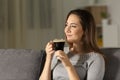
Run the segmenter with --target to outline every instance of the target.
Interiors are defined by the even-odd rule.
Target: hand
[[[64,67],[68,67],[72,65],[68,57],[62,50],[59,50],[55,52],[55,57],[56,55],[57,59],[61,61],[64,66]]]
[[[53,56],[53,55],[55,51],[53,48],[53,42],[51,41],[47,43],[45,50],[46,50],[46,54],[49,55]]]

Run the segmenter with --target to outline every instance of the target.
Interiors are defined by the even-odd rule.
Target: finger
[[[53,46],[51,42],[48,42],[46,46],[46,50],[47,49],[53,48]]]
[[[55,55],[57,58],[57,59],[61,60],[65,58],[65,56],[61,54],[57,53],[59,54],[55,53]]]
[[[63,55],[59,54],[57,54],[55,53],[56,57],[61,57],[62,59]]]
[[[48,46],[52,47],[53,49],[53,42],[51,40],[48,44]]]
[[[49,45],[53,45],[53,41],[51,41],[50,40]]]
[[[47,46],[52,45],[54,43],[51,41],[50,40],[47,44]]]
[[[59,57],[56,58],[61,61],[61,58]]]

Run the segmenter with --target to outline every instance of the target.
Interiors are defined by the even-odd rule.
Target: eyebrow
[[[71,24],[80,25],[75,23],[70,23],[71,26]],[[66,24],[68,24],[67,21]]]
[[[79,25],[75,23],[74,23],[70,23],[72,24]]]
[[[71,23],[68,25],[72,25],[79,26],[79,24],[75,23]],[[66,23],[67,25],[69,24],[67,23]]]

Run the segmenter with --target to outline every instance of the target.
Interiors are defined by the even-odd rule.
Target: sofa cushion
[[[104,54],[105,54],[106,58],[106,69],[105,73],[104,80],[120,80],[120,48],[103,48],[101,49]]]
[[[41,64],[40,64],[41,56],[40,51],[35,51],[31,49],[0,49],[0,80],[37,80],[39,79],[40,71],[40,65],[43,65]]]

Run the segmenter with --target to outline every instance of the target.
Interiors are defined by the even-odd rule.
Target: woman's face
[[[83,30],[81,24],[80,25],[80,20],[78,16],[74,14],[71,14],[68,18],[66,22],[65,29],[64,30],[66,37],[67,42],[72,43],[76,42],[80,42],[83,34]]]

